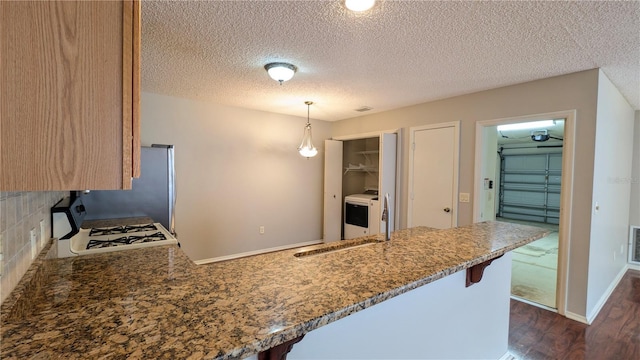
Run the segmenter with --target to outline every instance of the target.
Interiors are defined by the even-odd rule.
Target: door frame
[[[394,204],[395,214],[394,225],[394,229],[400,229],[400,219],[402,215],[400,209],[401,187],[402,179],[401,175],[402,159],[402,134],[403,132],[401,128],[396,128],[394,129],[384,130],[337,136],[332,136],[329,140],[343,141],[365,139],[375,137],[380,137],[385,133],[396,134],[396,171],[395,192],[396,194]]]
[[[460,121],[455,121],[449,122],[435,124],[431,124],[413,127],[409,129],[410,135],[408,169],[408,182],[407,215],[407,228],[412,227],[413,190],[413,170],[415,133],[419,131],[436,129],[450,127],[454,127],[454,165],[453,182],[452,227],[456,227],[458,224],[458,209],[459,203],[458,199],[459,189],[459,173]]]
[[[574,109],[561,111],[505,118],[477,121],[475,133],[476,138],[474,176],[473,213],[473,223],[478,222],[480,218],[480,197],[484,184],[482,177],[482,166],[484,161],[482,151],[484,144],[483,131],[485,127],[516,123],[535,121],[545,119],[565,119],[563,142],[562,174],[560,208],[558,262],[556,289],[556,309],[559,314],[564,316],[566,312],[568,277],[569,248],[571,236],[571,226],[573,198],[573,175],[575,151],[575,123],[578,112]]]

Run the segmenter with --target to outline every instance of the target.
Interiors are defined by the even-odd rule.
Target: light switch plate
[[[37,235],[35,228],[32,228],[30,231],[31,254],[31,259],[33,259],[36,257],[37,253],[37,239],[36,235]]]
[[[470,194],[468,193],[460,193],[459,196],[459,202],[463,203],[467,203],[470,202]]]
[[[40,220],[39,224],[40,230],[40,246],[41,248],[45,246],[46,241],[45,236],[46,233],[45,228],[45,224],[44,220]]]

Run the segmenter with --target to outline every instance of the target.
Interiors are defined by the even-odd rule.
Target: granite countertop
[[[43,251],[16,289],[3,304],[1,311],[1,359],[48,358],[82,359],[86,358],[173,359],[228,359],[243,358],[293,339],[326,324],[420,286],[494,258],[546,235],[546,229],[499,222],[487,222],[446,230],[438,230],[420,227],[394,232],[391,241],[300,257],[294,255],[302,249],[287,250],[205,265],[195,266],[177,246],[163,246],[61,259],[50,258],[56,246],[47,254]],[[375,235],[370,237],[327,244],[319,247],[337,247],[381,238]]]
[[[144,216],[146,217],[137,217],[121,218],[107,219],[85,220],[82,222],[81,227],[86,229],[95,228],[99,228],[119,226],[128,225],[134,225],[154,223],[155,222],[152,218]]]

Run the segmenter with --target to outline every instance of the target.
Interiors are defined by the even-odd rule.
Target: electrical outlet
[[[31,254],[31,259],[33,259],[36,257],[37,253],[37,233],[34,227],[30,231]]]
[[[40,246],[43,247],[44,247],[46,242],[45,235],[46,231],[45,230],[45,223],[43,219],[39,221],[40,233]]]
[[[470,202],[470,194],[468,193],[460,193],[459,196],[459,202],[463,203],[467,203]]]
[[[264,234],[265,232],[265,228],[264,226],[260,226],[259,228],[259,232],[260,234]]]

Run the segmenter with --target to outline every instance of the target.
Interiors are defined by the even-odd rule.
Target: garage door
[[[499,206],[498,216],[510,219],[523,220],[548,223],[559,224],[562,153],[551,153],[549,154],[521,155],[503,155],[501,159]]]

